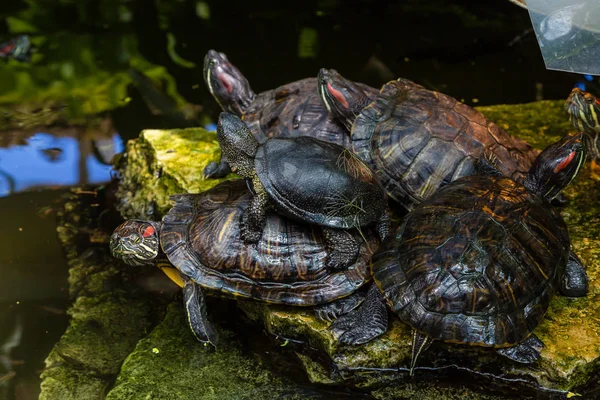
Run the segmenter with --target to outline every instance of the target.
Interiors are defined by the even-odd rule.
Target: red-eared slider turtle
[[[539,152],[520,139],[513,137],[472,108],[447,95],[429,90],[409,80],[401,78],[384,84],[379,95],[371,97],[360,91],[354,83],[344,78],[334,70],[321,69],[318,78],[318,88],[324,104],[351,132],[353,151],[376,172],[387,192],[392,198],[409,210],[432,194],[440,187],[454,180],[474,173],[477,161],[487,149],[496,155],[498,169],[506,176],[522,182],[533,161]]]
[[[317,82],[315,78],[304,79],[281,86],[275,89],[256,94],[251,89],[248,81],[233,64],[229,62],[225,54],[210,49],[204,59],[204,78],[209,90],[224,111],[232,113],[243,119],[255,136],[260,134],[270,137],[312,136],[322,140],[339,144],[350,148],[350,140],[343,125],[327,112],[319,97],[317,90]],[[224,177],[230,170],[225,159],[221,158],[219,163],[211,163],[204,169],[204,176],[210,178]],[[358,87],[371,95],[376,95],[379,90],[357,82]]]
[[[556,290],[567,296],[584,296],[588,289],[587,277],[583,265],[571,251],[567,227],[559,213],[549,202],[575,177],[586,157],[581,134],[566,137],[546,148],[535,161],[522,185],[501,175],[485,157],[481,162],[484,174],[461,178],[441,188],[432,196],[409,212],[395,234],[388,237],[373,257],[371,270],[378,290],[370,288],[367,298],[360,308],[334,322],[331,327],[340,337],[341,342],[356,344],[364,343],[384,332],[387,327],[385,307],[380,299],[381,293],[392,310],[414,330],[411,373],[418,355],[434,340],[496,348],[499,353],[518,362],[529,363],[539,359],[539,349],[544,345],[531,333],[541,321]]]
[[[224,182],[205,192],[198,194],[175,195],[170,198],[176,203],[161,222],[128,220],[116,228],[111,238],[110,245],[112,255],[131,265],[155,264],[159,266],[167,265],[176,267],[184,282],[184,304],[188,313],[190,325],[197,339],[203,342],[217,343],[217,333],[207,319],[203,290],[279,304],[298,306],[324,305],[319,310],[322,316],[343,313],[357,304],[355,293],[370,277],[368,262],[378,243],[376,236],[369,231],[363,232],[364,239],[355,263],[343,271],[331,272],[324,266],[328,253],[320,230],[306,224],[298,224],[272,213],[267,214],[263,234],[257,246],[246,246],[240,239],[241,217],[252,202],[252,196],[242,179]]]
[[[244,216],[242,236],[247,243],[257,242],[261,236],[267,210],[274,205],[277,211],[289,217],[322,226],[330,249],[327,265],[334,270],[350,264],[355,257],[357,244],[345,230],[377,222],[379,235],[384,238],[388,230],[387,196],[383,188],[372,170],[349,150],[339,145],[304,136],[285,138],[267,138],[260,143],[246,125],[234,114],[223,112],[219,117],[217,128],[217,140],[233,171],[246,179],[251,184],[254,195],[252,202]]]
[[[573,126],[585,134],[586,149],[591,162],[592,177],[600,181],[600,101],[593,95],[578,88],[574,88],[567,100],[565,105],[565,109]]]

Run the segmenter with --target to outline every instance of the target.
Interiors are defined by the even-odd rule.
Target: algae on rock
[[[113,389],[108,393],[107,400],[160,399],[246,399],[250,400],[271,399],[301,399],[322,398],[322,396],[308,389],[299,386],[263,367],[260,362],[244,355],[231,332],[220,330],[221,341],[216,350],[200,345],[190,332],[182,305],[174,302],[169,308],[165,319],[145,338],[140,341],[135,349],[124,362],[121,372]]]

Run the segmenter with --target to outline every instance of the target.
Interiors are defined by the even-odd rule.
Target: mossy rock
[[[135,349],[125,360],[120,374],[112,390],[108,393],[107,400],[154,399],[158,400],[177,399],[291,399],[319,399],[323,397],[280,376],[264,367],[260,361],[245,354],[242,350],[233,333],[225,330],[220,331],[222,343],[215,349],[200,345],[191,334],[183,308],[180,303],[174,303],[169,308],[165,319],[149,335],[139,342]]]
[[[218,160],[220,152],[215,133],[199,128],[189,128],[173,130],[144,130],[139,138],[128,142],[126,151],[115,166],[121,177],[121,182],[117,195],[120,201],[117,207],[124,218],[158,218],[166,213],[172,206],[168,196],[180,193],[198,193],[206,190],[224,180],[238,178],[232,174],[226,178],[205,180],[201,177],[204,168],[211,160]]]
[[[313,350],[298,349],[299,359],[311,381],[324,385],[343,384],[371,392],[376,398],[411,397],[415,387],[428,388],[448,386],[448,399],[451,392],[458,396],[468,387],[479,393],[494,392],[517,395],[565,396],[584,393],[591,385],[598,385],[590,379],[599,372],[600,344],[596,333],[600,330],[600,307],[597,300],[600,294],[600,188],[589,178],[589,164],[578,178],[565,192],[569,204],[561,211],[569,226],[574,250],[586,265],[590,281],[590,294],[584,299],[569,299],[558,296],[553,300],[546,317],[535,332],[545,343],[541,360],[532,366],[524,366],[508,361],[489,349],[435,343],[420,359],[415,378],[409,380],[407,375],[411,340],[409,328],[392,315],[388,333],[364,346],[339,346],[325,324],[317,320],[310,309],[269,306],[258,302],[240,301],[239,306],[251,319],[263,324],[268,332],[284,341],[301,342]],[[144,131],[139,139],[128,143],[127,157],[118,165],[122,178],[120,211],[127,217],[145,218],[154,201],[157,218],[170,208],[168,196],[176,193],[201,191],[219,182],[215,180],[202,180],[201,173],[208,161],[217,159],[219,154],[213,134],[199,129],[168,131]],[[544,101],[518,105],[503,105],[478,108],[486,115],[513,134],[523,138],[539,150],[572,130],[562,108],[563,101]]]
[[[67,312],[70,317],[69,327],[47,357],[45,362],[46,366],[41,375],[42,380],[40,400],[90,400],[103,399],[120,371],[121,364],[137,343],[162,317],[167,299],[153,298],[131,284],[131,280],[139,271],[125,267],[110,255],[108,249],[109,232],[99,226],[100,212],[97,207],[92,207],[90,203],[98,204],[102,195],[89,187],[69,193],[59,213],[58,237],[65,250],[69,267],[69,292],[74,301]]]

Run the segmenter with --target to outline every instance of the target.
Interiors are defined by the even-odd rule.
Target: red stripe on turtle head
[[[553,171],[555,173],[557,173],[567,167],[575,157],[576,153],[577,152],[573,151],[571,153],[557,164]]]
[[[148,226],[145,230],[142,235],[144,237],[148,237],[154,234],[155,233],[155,229],[151,226]]]
[[[333,87],[330,83],[327,83],[327,88],[330,93],[341,103],[344,108],[348,109],[349,105],[343,94],[338,90],[334,88]]]
[[[230,80],[230,76],[226,73],[222,72],[217,74],[217,77],[223,86],[224,86],[228,93],[232,93],[233,86]]]
[[[17,46],[13,43],[5,46],[0,49],[0,53],[6,54],[12,51]]]

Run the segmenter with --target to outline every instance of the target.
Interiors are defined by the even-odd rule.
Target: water
[[[492,3],[472,1],[459,5],[435,0],[398,2],[394,5],[372,0],[364,0],[351,7],[342,1],[328,0],[295,2],[293,7],[274,1],[176,1],[132,2],[112,0],[89,2],[69,1],[36,3],[27,1],[1,2],[0,40],[28,32],[35,47],[30,63],[0,58],[0,239],[3,247],[0,256],[0,340],[3,352],[0,359],[0,385],[6,398],[31,399],[39,394],[39,374],[48,351],[66,329],[68,304],[67,265],[56,238],[54,212],[57,200],[68,188],[85,183],[101,184],[110,180],[110,158],[143,129],[213,124],[220,110],[202,83],[202,60],[207,49],[223,50],[247,77],[256,93],[294,80],[315,75],[320,67],[335,68],[345,76],[377,87],[398,75],[456,97],[471,105],[482,105],[566,98],[573,85],[587,85],[588,91],[598,89],[597,81],[579,75],[546,70],[525,10],[501,0]],[[155,83],[134,82],[131,67],[142,72]]]

